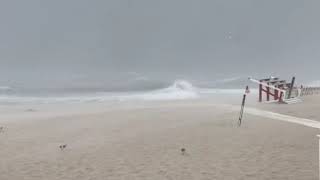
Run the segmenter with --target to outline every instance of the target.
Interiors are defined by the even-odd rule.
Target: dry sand
[[[262,109],[266,109],[271,111],[289,115],[291,115],[299,117],[312,119],[320,121],[320,95],[315,95],[313,96],[308,96],[302,97],[303,102],[301,103],[293,104],[289,105],[281,104],[276,105],[272,104],[258,104],[258,108]]]
[[[179,101],[175,102],[146,103],[123,105],[119,104],[113,105],[103,103],[56,105],[1,106],[0,125],[6,128],[0,134],[0,180],[30,180],[93,179],[162,180],[166,179],[179,180],[186,180],[241,179],[246,180],[266,179],[315,180],[318,176],[318,129],[306,127],[299,125],[246,114],[241,128],[237,126],[238,111],[233,110],[227,106],[220,106],[209,101]],[[266,109],[316,120],[320,120],[319,106],[320,98],[308,98],[304,103],[297,105],[260,105],[259,108]],[[58,147],[62,144],[67,144],[67,148],[62,151]],[[182,155],[181,148],[186,148],[186,153]],[[296,112],[301,107],[303,111]]]

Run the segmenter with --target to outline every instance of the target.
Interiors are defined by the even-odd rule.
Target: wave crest
[[[196,98],[198,97],[198,93],[196,89],[190,82],[183,80],[176,80],[172,85],[167,88],[158,90],[138,95],[143,98],[141,99],[148,100],[162,100],[189,99]]]
[[[173,85],[171,85],[168,89],[176,90],[185,91],[194,91],[195,89],[193,85],[189,82],[184,80],[176,80]]]

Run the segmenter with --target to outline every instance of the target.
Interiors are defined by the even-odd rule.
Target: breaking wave
[[[179,81],[175,81],[173,85],[172,85],[167,88],[162,89],[158,90],[151,91],[146,93],[136,95],[136,97],[146,100],[165,100],[184,99],[190,99],[199,97],[199,95],[196,88],[189,82],[184,80],[177,80]]]
[[[116,101],[127,101],[131,100],[154,101],[177,100],[192,99],[201,98],[205,98],[211,95],[218,94],[234,94],[236,95],[244,93],[242,89],[221,89],[199,88],[194,86],[189,82],[185,80],[177,80],[169,87],[156,90],[149,91],[133,92],[102,92],[88,93],[64,96],[51,96],[45,97],[29,96],[11,95],[0,93],[0,104],[5,103],[49,103],[72,102],[93,102]]]

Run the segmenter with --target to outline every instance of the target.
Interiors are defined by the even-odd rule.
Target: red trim
[[[263,98],[263,95],[265,92],[266,96],[266,101],[271,101],[270,96],[273,97],[274,100],[277,100],[282,101],[283,92],[282,92],[279,94],[280,91],[275,89],[276,90],[271,91],[271,88],[270,87],[266,87],[261,84],[259,86],[259,102],[262,102]],[[281,86],[278,87],[276,87],[281,89]],[[261,80],[260,82],[262,82]]]

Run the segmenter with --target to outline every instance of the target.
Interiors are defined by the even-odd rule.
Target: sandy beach
[[[273,104],[257,104],[257,107],[261,109],[272,110],[270,111],[277,112],[283,114],[291,115],[304,118],[308,118],[320,121],[320,116],[319,109],[320,105],[319,104],[320,100],[319,95],[315,96],[308,96],[302,97],[303,102],[302,103],[292,104],[288,106],[289,105],[282,105],[276,106]]]
[[[0,180],[320,180],[320,144],[320,22],[320,1],[278,0],[259,1],[249,0],[208,0],[204,1],[188,0],[47,0],[2,0],[0,9]]]
[[[318,129],[307,127],[292,123],[246,114],[241,127],[237,126],[238,111],[227,106],[222,106],[214,101],[186,100],[184,101],[174,101],[110,105],[102,103],[74,104],[60,105],[27,105],[1,106],[0,125],[4,128],[0,135],[0,180],[7,180],[59,180],[64,179],[91,180],[95,179],[160,180],[166,179],[171,180],[239,179],[247,180],[266,179],[315,180],[318,176]],[[320,116],[318,112],[320,98],[315,96],[311,98],[307,97],[303,103],[291,105],[279,105],[275,104],[251,105],[257,108],[289,115],[320,120]],[[58,146],[67,144],[66,149],[62,150]],[[181,151],[182,147],[186,150],[184,155]]]

